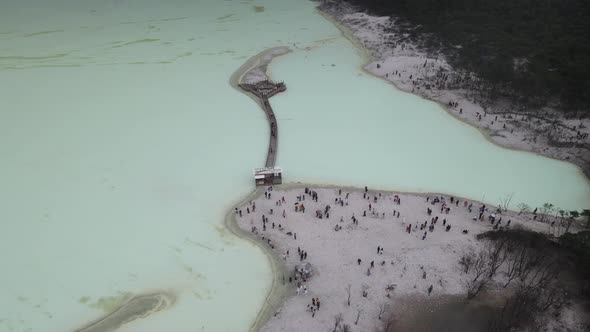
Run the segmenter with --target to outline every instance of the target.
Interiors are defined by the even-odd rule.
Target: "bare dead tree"
[[[498,269],[505,261],[507,257],[507,253],[506,248],[508,241],[505,237],[492,243],[490,243],[486,246],[488,267],[488,278],[493,278],[496,273]]]
[[[537,307],[539,311],[544,312],[548,309],[553,306],[557,307],[561,307],[565,303],[567,294],[564,288],[561,287],[555,283],[547,287],[543,287],[539,292],[537,303]]]
[[[514,195],[514,193],[509,193],[511,194],[506,194],[506,196],[504,198],[500,198],[501,206],[503,209],[503,210],[507,211],[511,201]]]
[[[357,310],[357,314],[354,324],[357,325],[358,325],[358,323],[360,319],[362,312],[362,310],[360,309]]]
[[[565,233],[569,233],[571,227],[575,221],[574,215],[573,217],[569,212],[565,212],[564,214],[566,219],[565,218],[566,226]]]
[[[480,291],[484,289],[488,281],[488,279],[481,278],[483,279],[475,280],[467,280],[465,283],[465,287],[467,291],[467,299],[473,299]]]
[[[552,214],[551,213],[554,211],[555,208],[553,204],[549,203],[544,203],[542,207],[541,208],[541,216],[540,221],[543,222],[545,221],[547,216]]]
[[[346,289],[347,291],[347,303],[349,307],[351,304],[351,285],[349,284]]]
[[[542,260],[544,253],[543,251],[535,250],[527,247],[523,258],[520,262],[519,269],[519,278],[522,283],[526,281],[529,277],[531,273],[535,272],[535,267],[539,266],[539,265]]]
[[[459,263],[463,268],[463,272],[468,274],[470,270],[473,265],[476,258],[475,254],[472,252],[468,252],[463,255],[460,259]]]
[[[340,329],[340,332],[352,332],[352,330],[350,326],[351,325],[346,324],[343,324]]]
[[[530,322],[534,313],[534,306],[529,305],[535,302],[534,293],[529,289],[523,287],[519,287],[513,296],[507,299],[501,311],[490,320],[488,327],[488,332],[499,332],[510,331],[521,326],[525,325]]]
[[[543,288],[549,285],[558,275],[560,270],[558,265],[554,259],[547,257],[546,258],[531,268],[524,279],[520,279],[524,286],[534,289],[538,289]]]
[[[336,332],[343,320],[343,317],[341,312],[334,317],[334,327],[333,332]]]
[[[368,295],[369,286],[365,284],[364,284],[360,287],[362,287],[362,295],[363,297],[367,297]]]
[[[520,273],[519,268],[522,264],[521,265],[521,260],[523,260],[527,250],[527,248],[523,246],[519,246],[508,254],[507,264],[507,268],[505,272],[504,272],[507,278],[506,282],[503,287],[506,288],[515,278],[519,276]]]
[[[480,277],[484,276],[488,271],[488,268],[487,257],[484,251],[480,251],[476,257],[474,262],[473,265],[474,277],[472,280],[473,282],[477,281]]]
[[[378,319],[381,320],[384,313],[389,309],[387,304],[380,304],[379,307]]]
[[[526,204],[525,203],[521,203],[517,205],[517,207],[519,211],[519,215],[523,213],[529,212],[530,211],[530,207]]]

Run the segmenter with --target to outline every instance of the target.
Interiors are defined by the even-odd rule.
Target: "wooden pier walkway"
[[[286,87],[284,83],[276,83],[269,81],[264,81],[254,84],[238,84],[243,90],[252,94],[257,98],[267,117],[270,128],[270,136],[265,167],[275,167],[278,143],[278,126],[275,115],[269,102],[269,98],[277,94],[286,90]]]

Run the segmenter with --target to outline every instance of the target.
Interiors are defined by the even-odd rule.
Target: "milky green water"
[[[247,58],[269,47],[288,45],[296,51],[271,65],[274,78],[287,81],[288,93],[272,98],[281,128],[279,162],[285,169],[287,180],[350,184],[416,191],[442,191],[496,202],[499,196],[513,191],[518,200],[533,205],[547,201],[570,209],[589,205],[590,186],[574,166],[527,154],[500,149],[488,143],[477,131],[450,118],[434,104],[403,93],[361,72],[362,57],[331,24],[316,13],[312,2],[287,0],[247,1],[160,1],[0,0],[0,251],[2,266],[0,277],[0,331],[70,331],[106,313],[126,294],[166,290],[179,296],[174,307],[125,326],[122,331],[246,331],[268,292],[271,276],[265,256],[255,247],[230,235],[221,225],[226,209],[252,190],[251,169],[264,163],[268,131],[265,117],[252,100],[229,87],[228,78]]]

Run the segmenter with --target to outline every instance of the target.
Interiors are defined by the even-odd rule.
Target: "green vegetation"
[[[506,97],[530,106],[542,106],[551,101],[559,100],[564,111],[582,111],[586,116],[590,114],[590,46],[587,39],[590,35],[590,2],[584,0],[374,0],[339,0],[357,5],[376,15],[389,15],[399,18],[395,31],[408,34],[409,38],[430,51],[443,53],[455,68],[474,72],[488,84],[491,98]]]

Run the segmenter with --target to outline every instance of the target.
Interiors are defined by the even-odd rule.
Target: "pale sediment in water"
[[[264,302],[256,317],[250,326],[249,331],[259,331],[288,297],[291,287],[284,287],[285,280],[283,278],[287,273],[286,266],[272,250],[251,233],[239,227],[233,207],[226,215],[224,224],[234,235],[259,246],[268,259],[272,273],[272,283]],[[245,205],[249,202],[261,196],[263,191],[260,187],[234,206],[239,207]]]
[[[115,331],[125,324],[135,320],[147,317],[157,312],[167,309],[173,305],[176,299],[174,294],[166,292],[157,293],[133,296],[118,308],[112,312],[82,328],[76,330],[76,332],[104,332]]]

